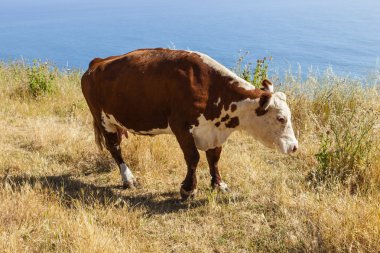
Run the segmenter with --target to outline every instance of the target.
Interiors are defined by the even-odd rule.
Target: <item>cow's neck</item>
[[[231,118],[236,117],[238,118],[239,123],[235,130],[243,130],[250,131],[252,127],[252,123],[255,119],[257,117],[256,110],[259,106],[259,102],[260,96],[265,92],[256,88],[252,85],[248,83],[243,80],[235,80],[233,84],[229,86],[229,93],[232,97],[231,102],[228,109],[231,113]]]
[[[236,83],[240,80],[236,79],[230,80],[222,86],[216,86],[212,93],[214,96],[209,101],[208,109],[197,118],[197,122],[189,128],[194,138],[197,148],[201,150],[207,150],[212,148],[219,147],[224,143],[232,132],[241,129],[246,130],[248,124],[250,114],[255,113],[254,110],[258,105],[258,99],[263,91],[256,89],[248,83]],[[223,81],[217,83],[223,84]],[[222,80],[226,79],[218,79]]]

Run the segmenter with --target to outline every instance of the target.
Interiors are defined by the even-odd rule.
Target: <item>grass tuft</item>
[[[328,129],[320,134],[321,143],[316,157],[318,164],[317,168],[312,172],[312,176],[315,183],[325,183],[329,186],[337,184],[341,184],[350,188],[352,193],[359,191],[357,190],[365,191],[373,186],[373,173],[375,168],[373,162],[374,158],[377,153],[375,149],[377,140],[373,138],[374,134],[374,130],[377,118],[373,110],[365,111],[354,109],[346,109],[337,114],[333,113],[327,125]]]
[[[46,62],[37,61],[35,60],[32,65],[27,67],[28,85],[30,95],[34,98],[37,98],[44,95],[53,93],[54,88],[54,82],[55,76],[52,71],[50,65]]]

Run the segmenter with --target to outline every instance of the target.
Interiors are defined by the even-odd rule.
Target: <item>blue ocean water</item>
[[[332,65],[334,72],[363,76],[375,68],[380,55],[380,0],[320,0],[316,1],[296,0],[238,0],[234,1],[218,0],[199,0],[189,1],[167,0],[110,0],[106,1],[96,0],[75,1],[71,0],[0,0],[0,59],[7,60],[20,58],[49,60],[60,66],[76,67],[85,69],[92,58],[122,54],[138,48],[157,47],[174,47],[178,49],[190,49],[204,52],[229,67],[233,66],[241,50],[250,52],[248,60],[269,56],[274,57],[270,67],[280,72],[287,70],[291,66],[296,69],[299,64],[306,71],[310,66],[322,70]]]

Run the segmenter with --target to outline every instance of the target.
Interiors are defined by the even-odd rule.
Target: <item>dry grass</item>
[[[283,88],[290,94],[289,101],[293,110],[295,127],[300,140],[300,150],[296,155],[286,156],[265,148],[243,133],[235,133],[225,145],[220,165],[225,180],[234,192],[224,195],[210,191],[207,163],[203,153],[199,167],[199,194],[195,200],[183,204],[179,200],[179,186],[186,172],[182,154],[173,136],[144,137],[132,136],[123,142],[123,154],[143,187],[135,190],[123,190],[119,188],[120,180],[116,165],[107,153],[99,153],[94,142],[90,116],[80,90],[79,73],[55,73],[56,92],[36,100],[29,97],[25,90],[28,80],[23,64],[0,64],[0,248],[6,252],[225,252],[348,252],[378,252],[380,244],[380,196],[379,192],[380,172],[379,146],[377,142],[368,168],[372,178],[370,191],[354,195],[343,185],[328,189],[322,186],[312,187],[307,177],[318,166],[315,156],[320,146],[318,137],[328,125],[330,112],[324,102],[325,87],[332,87],[329,82],[338,83],[336,77],[326,80],[311,78],[302,84],[288,80],[289,86]],[[357,88],[356,106],[365,109],[371,107],[376,112],[380,111],[379,97],[377,87],[370,88]],[[373,131],[373,141],[379,141],[379,121]],[[334,90],[334,95],[345,94],[346,85]],[[316,87],[307,93],[304,89]]]

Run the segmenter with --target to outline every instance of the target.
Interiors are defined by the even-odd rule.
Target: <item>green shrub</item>
[[[53,90],[54,79],[55,77],[51,69],[51,66],[46,62],[35,61],[37,60],[33,61],[33,65],[27,68],[27,72],[29,88],[29,93],[35,98],[39,97],[43,95],[51,93]]]
[[[376,121],[376,113],[372,110],[363,111],[358,109],[350,109],[348,106],[346,110],[331,108],[329,120],[327,127],[320,135],[320,148],[315,156],[318,162],[316,169],[311,174],[314,183],[325,185],[329,187],[340,185],[349,187],[351,193],[368,189],[371,184],[371,170],[375,146],[374,132]]]
[[[270,57],[265,57],[262,59],[258,59],[254,68],[253,69],[253,64],[250,62],[245,63],[245,59],[248,54],[248,52],[243,53],[245,54],[240,54],[235,66],[233,70],[236,74],[245,80],[253,84],[255,87],[260,88],[262,85],[262,81],[266,78],[268,77],[268,70],[269,62],[273,59]]]
[[[252,82],[255,87],[260,88],[262,85],[262,81],[268,77],[268,70],[269,60],[270,62],[272,58],[270,57],[268,58],[264,57],[263,59],[258,59],[253,73],[253,80]]]

